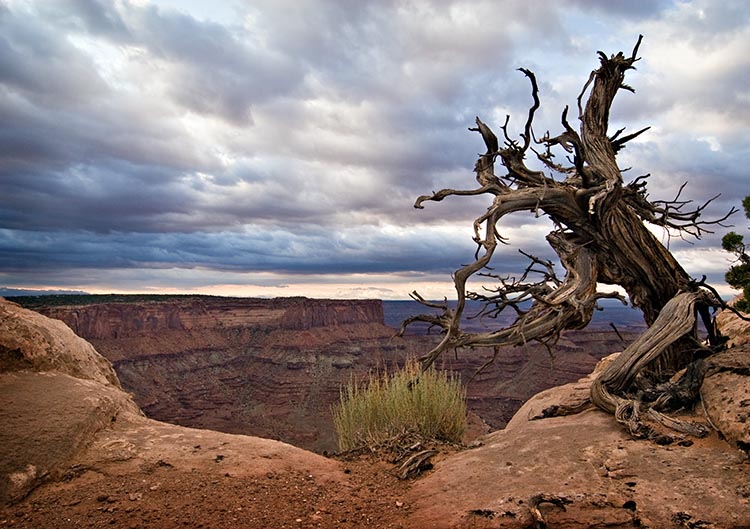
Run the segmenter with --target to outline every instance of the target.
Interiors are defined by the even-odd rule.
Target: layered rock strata
[[[67,323],[113,363],[123,385],[149,417],[182,425],[274,438],[320,452],[337,449],[330,410],[338,400],[340,387],[355,378],[365,381],[371,372],[402,365],[408,356],[418,357],[431,348],[438,338],[433,336],[410,336],[394,339],[394,329],[383,325],[383,304],[376,300],[317,300],[302,298],[263,299],[191,297],[160,302],[112,303],[79,306],[45,307],[38,310]],[[502,428],[526,399],[546,388],[574,380],[590,372],[600,357],[622,348],[624,344],[613,330],[593,329],[564,335],[552,353],[539,344],[503,349],[493,364],[475,377],[476,370],[491,358],[491,350],[460,351],[441,360],[439,367],[459,372],[464,381],[472,380],[467,389],[470,409],[492,428]],[[620,332],[627,341],[636,333],[626,329]]]
[[[262,436],[321,451],[334,450],[336,446],[329,407],[338,399],[340,386],[348,381],[354,372],[364,378],[371,369],[401,364],[409,351],[406,343],[391,344],[392,330],[384,326],[382,302],[375,300],[316,300],[304,298],[264,299],[190,297],[162,302],[100,304],[41,308],[40,312],[63,321],[92,344],[112,362],[124,387],[149,417],[181,425]]]
[[[190,429],[147,419],[127,392],[123,391],[110,363],[87,342],[74,334],[65,324],[25,309],[0,298],[0,446],[0,507],[19,502],[38,486],[48,483],[73,482],[83,476],[99,476],[99,490],[107,490],[107,480],[133,474],[143,476],[169,459],[168,467],[189,473],[197,470],[222,476],[230,470],[240,476],[262,476],[278,473],[305,472],[325,481],[328,477],[344,478],[340,464],[289,445],[270,440]],[[55,510],[70,526],[77,525],[65,516],[66,505],[57,505]],[[12,519],[10,525],[37,527],[37,522]],[[230,460],[228,465],[218,466],[215,451],[220,448],[221,456]],[[8,523],[0,508],[0,524],[4,526]]]

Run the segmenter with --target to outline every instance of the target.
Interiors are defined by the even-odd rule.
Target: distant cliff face
[[[267,299],[223,298],[189,298],[185,300],[142,303],[110,303],[71,307],[50,307],[39,311],[46,315],[63,321],[79,335],[88,339],[120,339],[165,331],[178,331],[235,327],[240,328],[301,330],[322,327],[352,324],[383,324],[383,309],[380,300],[320,300],[303,298]]]
[[[394,329],[383,325],[383,304],[378,300],[318,300],[301,298],[261,299],[188,297],[162,302],[109,303],[93,305],[41,308],[40,313],[62,320],[112,362],[124,388],[133,393],[139,406],[152,418],[183,425],[278,439],[312,450],[336,450],[330,407],[338,401],[340,387],[354,377],[364,381],[372,370],[400,366],[408,356],[419,357],[432,348],[439,336],[393,337]],[[577,379],[590,372],[598,359],[625,346],[613,331],[591,330],[564,335],[553,355],[539,344],[503,349],[494,363],[473,379],[467,389],[469,408],[495,429],[503,426],[525,400],[540,390]],[[492,350],[476,349],[443,356],[437,366],[455,371],[467,382],[492,355]],[[628,341],[635,333],[621,332]]]
[[[390,344],[393,330],[383,325],[383,308],[380,300],[322,300],[302,298],[261,299],[189,297],[160,302],[110,303],[77,306],[47,307],[38,310],[45,315],[62,320],[112,362],[125,389],[133,393],[139,406],[152,418],[184,425],[279,439],[311,449],[332,451],[336,448],[329,407],[338,399],[339,389],[354,373],[364,378],[371,369],[401,364],[412,349],[406,343]]]

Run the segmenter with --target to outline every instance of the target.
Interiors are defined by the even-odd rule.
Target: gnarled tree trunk
[[[608,136],[609,111],[619,90],[633,91],[623,80],[637,59],[640,37],[629,58],[621,53],[608,57],[600,51],[600,67],[592,73],[578,98],[579,132],[568,123],[568,107],[562,113],[562,133],[536,140],[531,126],[539,103],[535,74],[522,68],[531,83],[532,104],[519,141],[508,136],[509,116],[502,128],[503,144],[489,127],[477,117],[475,131],[480,132],[487,149],[474,166],[479,187],[466,190],[445,189],[417,199],[415,207],[455,195],[493,195],[492,206],[474,222],[474,240],[479,247],[474,262],[454,272],[457,301],[455,311],[443,305],[443,314],[414,316],[403,323],[402,330],[412,321],[425,321],[443,328],[442,342],[421,359],[425,368],[448,349],[468,347],[495,347],[522,344],[531,341],[554,342],[562,330],[582,328],[589,323],[599,298],[620,296],[597,292],[597,283],[622,286],[633,305],[642,311],[649,330],[603,373],[592,389],[592,401],[618,418],[636,436],[653,436],[653,429],[642,424],[640,408],[650,409],[649,420],[664,423],[669,422],[657,411],[677,404],[679,383],[663,383],[673,374],[723,346],[710,321],[709,308],[723,304],[710,287],[692,279],[646,226],[646,222],[700,237],[708,225],[719,224],[735,211],[715,221],[700,221],[700,215],[710,201],[691,211],[683,210],[690,201],[648,201],[645,175],[625,184],[615,156],[626,143],[648,129],[620,137],[622,130]],[[552,264],[528,255],[531,263],[519,280],[501,277],[487,271],[501,238],[498,224],[505,215],[528,210],[548,215],[556,228],[546,237],[566,271],[564,279],[556,278]],[[467,298],[485,302],[483,313],[494,317],[507,308],[519,315],[511,326],[481,333],[464,333],[460,325]],[[475,273],[498,280],[498,287],[483,293],[467,292],[466,283]],[[699,342],[695,314],[700,314],[708,325],[709,345]],[[549,172],[528,169],[524,160],[534,154]],[[556,163],[553,149],[564,149],[570,165]],[[499,160],[507,174],[496,175],[495,166]],[[528,278],[542,267],[542,277],[535,282]],[[416,293],[412,297],[434,308]],[[588,90],[585,108],[581,104]]]

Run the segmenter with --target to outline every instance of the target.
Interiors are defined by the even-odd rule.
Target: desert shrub
[[[725,279],[730,286],[742,291],[742,295],[733,306],[738,310],[745,312],[750,312],[750,257],[747,252],[748,246],[745,244],[743,236],[735,232],[731,232],[722,237],[722,246],[724,250],[734,253],[736,257],[736,264],[731,267],[725,275]],[[750,220],[750,195],[744,198],[743,205],[746,217]]]
[[[333,419],[338,438],[339,447],[342,451],[365,447],[375,448],[387,445],[391,441],[412,436],[428,441],[459,442],[466,426],[466,396],[464,387],[456,376],[431,368],[420,374],[419,364],[414,360],[407,362],[404,368],[392,374],[385,371],[370,375],[367,381],[359,382],[354,378],[340,390],[340,401],[333,409]]]

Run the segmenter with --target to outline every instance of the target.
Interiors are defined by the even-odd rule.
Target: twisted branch
[[[509,132],[509,115],[502,126],[503,146],[489,126],[477,116],[474,131],[480,134],[487,149],[474,166],[479,189],[445,189],[417,198],[415,208],[453,196],[492,195],[493,203],[473,223],[476,250],[474,261],[456,270],[453,277],[458,302],[453,310],[441,304],[442,314],[415,316],[404,322],[402,332],[410,322],[421,321],[439,327],[444,334],[440,343],[421,358],[423,367],[429,367],[445,350],[466,347],[493,347],[495,358],[501,346],[524,344],[533,340],[546,344],[554,343],[562,331],[587,326],[599,299],[622,296],[598,292],[597,283],[624,287],[632,304],[642,310],[649,329],[595,385],[592,401],[618,417],[637,436],[646,431],[640,412],[643,407],[649,420],[672,425],[673,421],[659,414],[657,409],[682,398],[682,389],[658,379],[665,372],[652,366],[667,366],[674,372],[684,367],[696,357],[714,351],[701,348],[695,336],[696,310],[709,328],[708,308],[723,304],[704,282],[695,282],[646,227],[647,222],[700,238],[712,225],[721,225],[735,210],[716,220],[702,220],[703,213],[716,197],[689,211],[690,200],[680,199],[684,185],[672,201],[649,201],[645,175],[625,186],[615,156],[630,141],[647,131],[648,127],[623,136],[624,128],[608,136],[609,110],[618,90],[633,91],[624,81],[626,71],[633,69],[642,36],[628,58],[622,52],[608,57],[599,51],[600,67],[591,73],[578,98],[580,132],[569,124],[567,106],[561,114],[562,133],[534,138],[533,122],[540,103],[536,78],[530,70],[519,70],[530,80],[532,100],[519,142]],[[552,262],[523,253],[531,261],[519,278],[495,273],[490,266],[499,243],[505,243],[499,224],[506,215],[525,210],[549,217],[556,228],[546,238],[566,272],[558,279]],[[516,317],[512,325],[477,333],[464,332],[460,324],[467,298],[484,303],[477,317],[497,318],[506,308],[514,311]],[[649,404],[629,395],[637,374],[640,382],[652,379]],[[526,166],[526,155],[530,149],[546,169],[565,176],[562,181]],[[467,281],[474,276],[497,282],[481,292],[467,292]],[[556,147],[573,156],[570,167],[554,161]],[[709,329],[712,348],[721,347],[721,338]],[[498,159],[506,171],[504,175],[494,173]],[[416,294],[413,298],[436,309]]]

